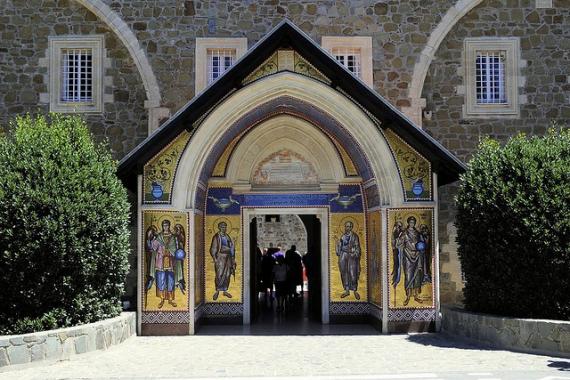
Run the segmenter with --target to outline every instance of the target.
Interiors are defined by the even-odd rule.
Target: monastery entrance
[[[255,221],[262,215],[298,215],[320,254],[320,273],[310,302],[320,324],[369,321],[384,332],[437,330],[439,303],[437,224],[437,180],[444,184],[456,180],[463,167],[452,155],[354,76],[287,20],[282,23],[225,73],[133,151],[120,164],[119,173],[132,189],[138,189],[139,219],[139,333],[146,335],[193,334],[203,324],[233,323],[248,326],[261,316],[257,302],[255,250],[259,235]]]
[[[323,302],[328,303],[322,279],[322,273],[328,273],[328,267],[323,270],[321,258],[326,257],[327,231],[323,231],[321,219],[329,214],[327,209],[302,209],[285,208],[270,210],[276,213],[267,214],[268,209],[249,209],[243,214],[246,220],[250,218],[248,239],[250,264],[249,300],[245,302],[250,304],[250,324],[276,325],[275,328],[287,324],[303,323],[309,320],[320,323],[328,323],[328,314],[323,312]],[[274,291],[276,280],[271,274],[277,260],[283,260],[288,270],[288,298],[284,303],[284,311]],[[284,258],[280,259],[281,253],[286,253]],[[297,252],[293,254],[293,246]],[[275,289],[282,292],[284,289]]]

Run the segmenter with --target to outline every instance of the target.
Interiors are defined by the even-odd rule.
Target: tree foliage
[[[48,116],[20,116],[11,124],[7,133],[0,138],[0,274],[0,284],[2,304],[0,311],[0,333],[19,333],[91,322],[118,315],[121,310],[120,301],[128,268],[129,238],[129,206],[126,191],[115,175],[116,165],[105,146],[94,143],[84,121],[80,117],[53,115]]]
[[[488,139],[481,142],[478,151],[469,163],[467,172],[463,175],[457,199],[458,214],[456,222],[458,231],[459,255],[467,282],[464,291],[466,309],[473,311],[519,317],[561,319],[570,319],[570,191],[570,129],[553,129],[544,137],[528,137],[520,135],[513,138],[503,147],[496,141]]]

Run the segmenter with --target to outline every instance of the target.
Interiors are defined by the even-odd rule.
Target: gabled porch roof
[[[330,86],[343,91],[348,94],[371,114],[383,122],[381,128],[390,128],[412,147],[431,162],[433,171],[438,173],[438,185],[443,185],[457,180],[466,167],[461,161],[423,130],[418,127],[388,101],[356,77],[289,20],[285,19],[254,46],[217,80],[197,95],[120,161],[117,174],[130,189],[136,189],[136,178],[143,170],[144,164],[155,155],[185,129],[191,129],[196,122],[230,92],[243,87],[243,80],[278,49],[283,48],[294,49],[331,81]]]

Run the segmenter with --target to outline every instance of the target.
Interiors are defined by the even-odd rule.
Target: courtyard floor
[[[106,351],[77,355],[70,360],[0,373],[0,379],[169,379],[233,377],[278,377],[284,380],[290,377],[321,379],[483,379],[487,380],[508,379],[524,380],[529,379],[542,379],[547,380],[570,379],[570,359],[566,359],[489,349],[439,334],[387,335],[367,335],[368,327],[352,327],[347,330],[336,330],[332,325],[329,333],[349,334],[353,335],[261,335],[244,335],[247,331],[221,326],[206,326],[199,335],[180,337],[134,337]],[[220,329],[227,335],[214,335]]]

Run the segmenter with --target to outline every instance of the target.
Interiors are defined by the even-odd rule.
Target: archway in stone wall
[[[260,214],[316,214],[322,226],[319,231],[322,278],[322,323],[370,316],[381,322],[382,332],[433,329],[438,320],[437,189],[439,177],[444,184],[454,179],[464,168],[454,157],[424,132],[414,126],[383,98],[374,93],[288,21],[284,21],[266,38],[253,48],[205,92],[193,100],[121,162],[119,172],[132,187],[138,178],[139,199],[140,267],[139,325],[144,334],[193,333],[201,321],[226,319],[245,324],[249,323],[251,240],[248,229],[251,219]],[[160,240],[173,232],[158,228],[167,224],[174,225],[177,249],[177,290],[161,293],[163,289],[149,281],[155,274],[152,257],[160,253]],[[408,257],[422,256],[422,266],[413,270],[423,273],[420,288],[410,287],[406,277],[411,264],[400,265],[407,251]],[[179,297],[165,309],[158,302],[166,297]]]
[[[197,267],[203,265],[202,300],[200,316],[238,320],[249,323],[250,281],[248,252],[253,244],[247,239],[250,219],[269,206],[282,215],[289,208],[320,215],[323,222],[321,264],[323,283],[322,321],[326,324],[330,320],[361,320],[370,313],[368,288],[371,284],[368,278],[367,210],[377,208],[386,203],[399,204],[403,202],[397,169],[386,141],[371,118],[349,99],[310,79],[287,72],[258,81],[234,94],[217,106],[194,132],[193,141],[205,143],[203,149],[186,149],[180,163],[172,195],[173,204],[185,202],[187,206],[193,205],[203,226],[203,262],[196,262]],[[221,222],[225,222],[231,241],[235,242],[236,268],[227,290],[231,297],[224,296],[224,289],[216,290],[216,263],[209,255]],[[361,254],[358,290],[352,288],[345,290],[336,247],[348,224],[358,239],[358,250]],[[380,276],[372,279],[374,289],[380,289]],[[381,319],[380,310],[375,315]]]

